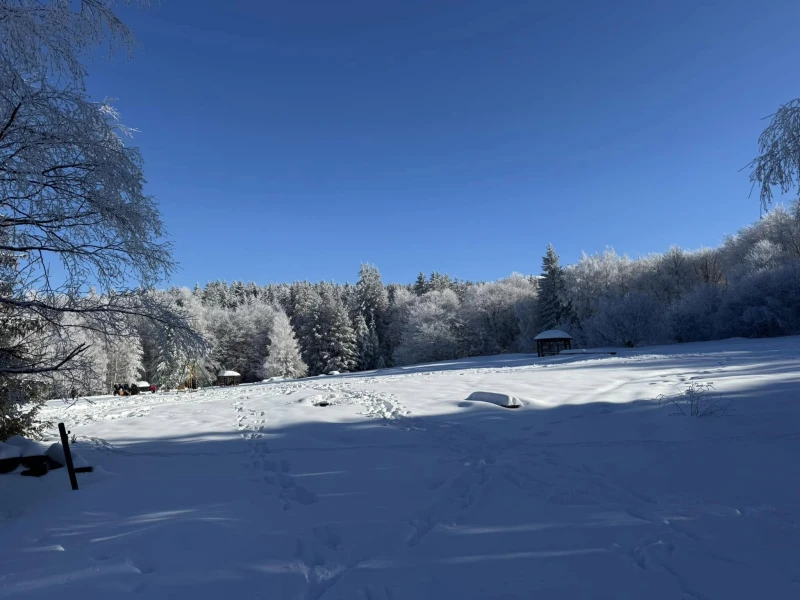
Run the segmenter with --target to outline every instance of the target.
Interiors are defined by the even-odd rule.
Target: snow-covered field
[[[97,470],[79,477],[81,489],[73,493],[63,468],[40,479],[0,475],[0,598],[108,599],[137,594],[146,598],[407,599],[484,598],[732,600],[800,598],[800,337],[768,340],[740,340],[624,351],[615,356],[563,356],[548,359],[511,355],[357,374],[209,390],[190,394],[99,398],[68,408],[54,401],[44,416],[64,421],[78,440],[76,448]],[[734,412],[721,418],[680,417],[654,399],[694,382],[710,382]],[[474,391],[505,393],[524,401],[516,410],[465,399]]]

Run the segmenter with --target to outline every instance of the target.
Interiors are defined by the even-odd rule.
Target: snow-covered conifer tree
[[[307,372],[307,367],[300,355],[298,344],[287,315],[281,310],[276,310],[269,333],[270,340],[267,349],[267,357],[263,365],[263,377],[282,377],[297,378],[305,376]]]
[[[559,264],[559,258],[552,245],[548,244],[542,264],[542,276],[539,280],[537,319],[540,331],[551,329],[571,319],[570,309],[565,298],[564,270]]]
[[[340,371],[352,371],[356,365],[356,339],[346,307],[333,286],[325,286],[322,291],[320,309],[316,327],[314,332],[321,362],[321,372]]]

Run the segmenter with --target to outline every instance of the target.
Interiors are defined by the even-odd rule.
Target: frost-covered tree
[[[667,253],[652,256],[640,261],[643,268],[642,283],[639,287],[643,288],[662,304],[669,307],[673,306],[699,283],[696,279],[692,266],[689,253],[673,245]]]
[[[317,334],[319,316],[321,311],[322,299],[319,292],[309,283],[304,282],[295,286],[293,290],[293,325],[298,337],[302,357],[312,375],[324,373],[324,363],[320,338]]]
[[[213,350],[214,363],[221,369],[234,370],[242,375],[243,381],[250,382],[260,380],[269,340],[269,333],[278,310],[266,303],[259,301],[251,301],[232,309],[209,307],[206,312],[208,334]]]
[[[701,283],[679,301],[669,314],[669,323],[672,339],[678,342],[685,342],[704,341],[714,339],[717,314],[722,304],[725,292],[723,286],[707,283]]]
[[[718,249],[702,248],[689,254],[690,263],[698,285],[721,285],[725,282],[726,276],[723,266],[720,252]]]
[[[355,336],[346,307],[340,296],[332,286],[327,286],[322,289],[320,308],[314,332],[319,353],[319,373],[327,373],[333,371],[345,372],[354,370],[356,366],[357,349]]]
[[[0,378],[45,377],[66,369],[92,346],[65,331],[76,326],[103,338],[121,335],[132,317],[147,318],[168,329],[176,342],[183,346],[200,343],[184,314],[160,302],[160,297],[145,290],[168,277],[175,267],[155,200],[144,191],[143,161],[139,151],[121,140],[131,131],[120,124],[117,113],[108,102],[93,102],[84,91],[85,58],[100,41],[108,40],[111,46],[130,48],[134,40],[107,0],[46,1],[42,0],[3,0],[0,4],[0,253],[7,264],[13,264],[0,291],[0,306],[21,322],[36,323],[38,341],[49,350],[43,353],[20,352],[21,346],[0,348]],[[98,295],[87,295],[90,284],[97,287]],[[67,314],[78,318],[70,323]]]
[[[73,389],[81,395],[90,395],[107,392],[105,382],[107,375],[107,353],[102,335],[95,332],[85,326],[80,315],[71,315],[66,315],[61,322],[61,330],[62,338],[58,341],[65,346],[82,346],[87,349],[72,361],[64,368],[54,372],[47,382],[47,395],[53,397],[68,398]]]
[[[356,305],[353,316],[354,326],[358,314],[362,316],[370,331],[370,337],[375,336],[379,340],[378,348],[370,350],[373,356],[368,362],[370,366],[365,368],[374,368],[381,356],[385,356],[388,350],[385,340],[386,336],[388,302],[388,293],[377,266],[369,264],[361,264],[358,281],[355,287],[353,298]]]
[[[431,291],[419,297],[410,305],[408,317],[402,335],[402,341],[395,351],[395,361],[399,364],[409,364],[450,359],[458,357],[460,353],[460,342],[461,324],[459,318],[460,303],[456,294],[451,290]]]
[[[105,386],[104,392],[107,393],[113,390],[114,384],[120,384],[129,383],[140,378],[143,368],[143,351],[141,341],[138,335],[132,333],[128,336],[111,338],[105,344],[106,369]]]
[[[594,345],[603,345],[633,347],[660,341],[664,335],[664,317],[657,302],[648,294],[636,291],[617,297],[604,297],[599,303],[597,311],[586,324],[587,333]]]
[[[269,343],[267,349],[267,357],[263,365],[263,377],[284,377],[295,378],[304,377],[307,372],[307,367],[300,356],[299,347],[287,315],[281,310],[276,310],[269,332]]]
[[[780,107],[771,117],[770,123],[758,138],[759,155],[749,163],[750,179],[754,187],[758,187],[762,209],[766,210],[774,198],[773,188],[777,187],[781,193],[788,193],[798,186],[800,174],[800,146],[797,142],[800,137],[800,99],[794,99]]]
[[[634,266],[633,261],[626,256],[618,256],[614,250],[608,250],[603,253],[590,255],[583,253],[579,261],[565,269],[565,284],[566,296],[578,321],[582,326],[596,311],[600,299],[611,296],[621,296],[629,292],[632,286]]]
[[[745,264],[748,272],[752,273],[778,268],[783,262],[783,253],[781,247],[766,238],[757,242],[748,252],[745,258]]]
[[[409,318],[410,308],[413,304],[416,297],[415,293],[406,287],[394,284],[388,286],[389,298],[389,305],[387,311],[387,326],[386,337],[384,341],[387,351],[386,360],[388,364],[394,364],[394,355],[396,348],[400,346],[402,342],[405,329]]]
[[[362,315],[358,314],[355,319],[353,326],[356,342],[356,370],[371,370],[377,368],[383,356],[377,332],[373,321],[368,324]]]
[[[471,355],[482,355],[521,350],[527,344],[521,341],[520,315],[524,313],[524,308],[533,304],[536,297],[536,286],[530,278],[515,274],[510,277],[496,282],[474,285],[467,290],[461,308],[467,352]]]
[[[782,206],[776,206],[756,222],[741,229],[735,234],[726,239],[719,251],[728,281],[734,281],[746,276],[754,270],[760,269],[765,259],[774,267],[800,260],[800,204],[795,201],[788,209]]]
[[[759,271],[743,278],[730,287],[716,315],[715,337],[721,338],[734,336],[761,337],[800,334],[800,261],[782,266],[776,269]]]

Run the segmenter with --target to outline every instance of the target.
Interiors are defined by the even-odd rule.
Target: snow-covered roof
[[[150,387],[150,384],[146,381],[142,380],[137,382],[137,387]]]
[[[219,377],[241,377],[240,373],[234,371],[228,370],[227,371],[223,371],[218,374]]]
[[[537,335],[534,339],[537,340],[567,339],[574,339],[569,334],[561,330],[554,330],[545,331]]]

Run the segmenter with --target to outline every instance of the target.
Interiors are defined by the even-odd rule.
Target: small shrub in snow
[[[662,395],[658,396],[659,403],[667,403],[677,410],[672,415],[699,417],[712,416],[722,417],[732,412],[729,401],[725,401],[719,394],[715,393],[715,389],[711,383],[692,382],[686,389],[673,396]]]

